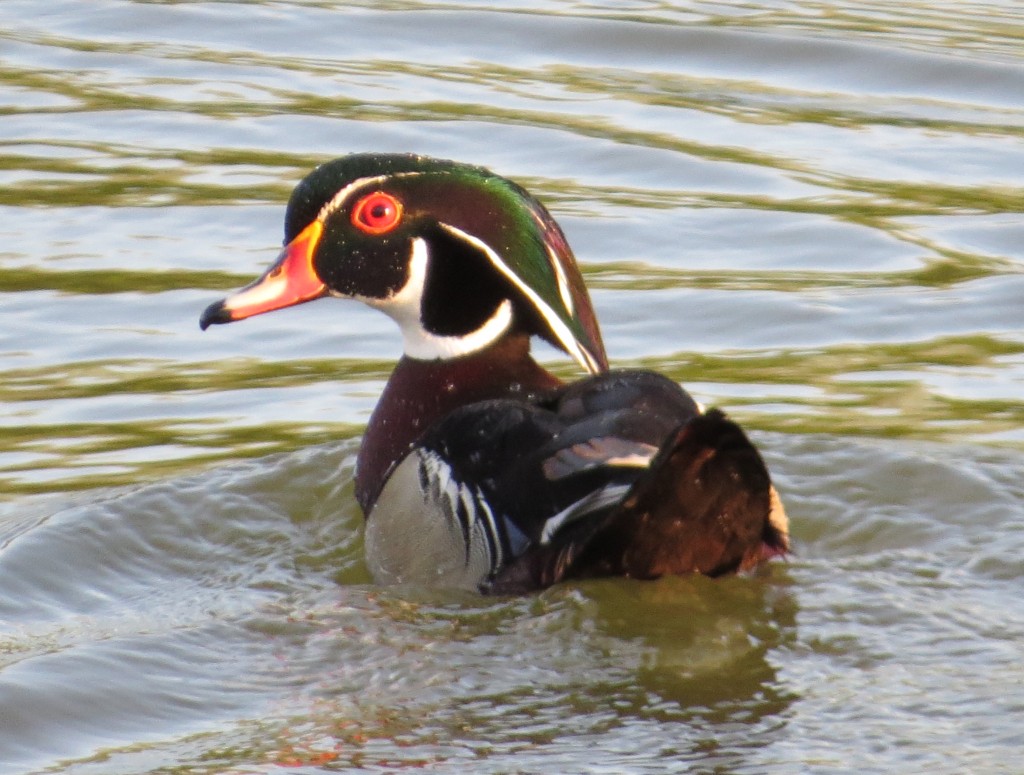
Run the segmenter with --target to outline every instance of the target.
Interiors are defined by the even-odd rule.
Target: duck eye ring
[[[353,225],[365,233],[372,235],[384,234],[394,229],[400,223],[402,215],[402,206],[399,200],[390,194],[381,191],[377,191],[366,195],[357,201],[351,211],[351,220]]]

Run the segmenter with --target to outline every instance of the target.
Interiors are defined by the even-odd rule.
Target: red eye
[[[392,230],[399,224],[402,214],[402,207],[400,202],[392,195],[382,192],[374,192],[357,201],[352,210],[351,218],[353,225],[366,233],[374,235],[385,233]]]

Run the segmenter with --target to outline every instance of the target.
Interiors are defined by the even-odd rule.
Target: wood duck
[[[487,593],[522,593],[569,579],[615,575],[645,579],[698,572],[711,576],[746,570],[788,551],[787,520],[762,459],[741,429],[718,410],[705,411],[675,382],[648,370],[610,370],[590,297],[565,236],[545,207],[520,186],[483,168],[414,155],[354,154],[321,165],[297,185],[287,206],[284,249],[269,270],[250,285],[207,308],[200,319],[202,329],[327,296],[356,299],[389,315],[401,329],[405,349],[367,425],[357,460],[355,493],[366,517],[365,557],[376,582],[471,588]],[[567,385],[539,365],[530,354],[530,337],[537,335],[569,354],[590,376]]]

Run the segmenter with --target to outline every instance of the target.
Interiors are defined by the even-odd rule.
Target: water
[[[726,773],[1019,772],[1024,728],[1024,247],[1024,25],[1015,2],[530,2],[526,3],[110,2],[4,0],[0,7],[0,773],[76,773],[340,771]],[[659,368],[746,424],[764,450],[793,521],[795,556],[750,579],[568,584],[528,598],[498,600],[369,585],[351,484],[354,450],[400,342],[388,319],[352,303],[324,302],[200,334],[196,318],[206,304],[257,274],[276,253],[289,189],[316,163],[355,150],[416,151],[489,166],[524,183],[551,205],[583,262],[613,362]],[[542,357],[567,378],[574,368],[548,349]]]

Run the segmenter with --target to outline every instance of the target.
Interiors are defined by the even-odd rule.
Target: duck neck
[[[503,338],[489,347],[462,357],[450,359],[422,360],[405,356],[397,364],[369,421],[358,456],[355,480],[356,496],[365,514],[369,514],[378,496],[384,480],[391,467],[404,457],[420,436],[436,422],[456,408],[479,401],[503,397],[528,399],[532,396],[560,385],[561,381],[538,364],[531,355],[529,337],[523,333]]]

